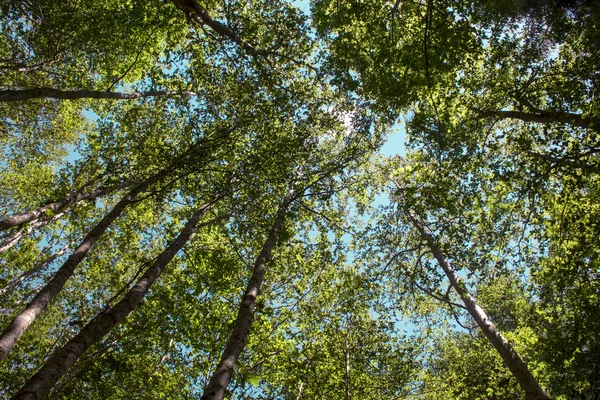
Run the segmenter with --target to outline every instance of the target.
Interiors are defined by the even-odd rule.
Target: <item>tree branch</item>
[[[183,96],[196,96],[196,93],[189,91],[157,91],[135,92],[127,93],[107,91],[87,90],[62,90],[46,87],[12,90],[0,90],[0,102],[5,102],[22,101],[37,98],[47,98],[64,99],[68,100],[93,98],[98,99],[137,99],[141,98],[162,96],[166,97]]]
[[[539,110],[535,113],[530,113],[518,111],[490,110],[484,110],[472,107],[471,109],[477,113],[481,118],[490,117],[498,117],[502,119],[518,119],[527,122],[535,122],[547,124],[552,123],[557,123],[566,124],[599,131],[600,129],[600,118],[588,115],[556,111],[547,111]]]

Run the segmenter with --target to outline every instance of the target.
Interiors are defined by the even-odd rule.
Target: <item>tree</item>
[[[466,309],[473,318],[484,334],[498,352],[511,372],[515,377],[521,387],[525,391],[527,398],[536,399],[547,399],[549,398],[535,378],[531,373],[516,351],[512,347],[502,334],[498,331],[485,312],[477,303],[475,299],[471,296],[465,286],[435,242],[432,236],[424,229],[422,225],[409,214],[413,224],[423,239],[426,240],[428,245],[450,282],[451,287],[455,290],[462,299]]]
[[[87,348],[102,338],[115,325],[128,315],[142,299],[152,284],[160,275],[169,262],[185,244],[198,227],[200,218],[212,203],[208,203],[194,212],[174,242],[158,256],[156,260],[128,293],[113,307],[103,312],[84,327],[80,333],[74,337],[50,359],[42,367],[21,389],[14,398],[41,398],[46,395],[56,382]]]
[[[217,367],[206,387],[203,399],[222,399],[231,378],[233,371],[247,340],[255,310],[257,298],[266,272],[265,264],[270,257],[285,219],[288,208],[295,196],[295,188],[291,187],[282,200],[274,220],[273,225],[268,235],[264,245],[255,262],[252,274],[240,305],[240,309],[231,334]]]

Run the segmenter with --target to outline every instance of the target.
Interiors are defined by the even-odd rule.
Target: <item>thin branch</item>
[[[445,299],[439,296],[425,288],[421,286],[418,283],[414,282],[412,283],[419,289],[428,295],[439,301],[454,307],[460,308],[466,310],[468,308],[463,305],[453,302],[447,299]]]
[[[111,91],[119,81],[123,79],[131,70],[137,63],[142,52],[150,40],[154,35],[159,26],[160,20],[160,7],[158,10],[158,15],[159,21],[157,21],[154,28],[148,36],[138,51],[134,60],[129,66],[124,73],[115,80],[109,87],[106,91]]]
[[[354,235],[354,233],[345,228],[340,226],[334,221],[331,218],[320,212],[311,208],[305,204],[299,199],[294,200],[304,208],[310,212],[323,218],[333,225],[333,227],[345,233],[350,235]]]

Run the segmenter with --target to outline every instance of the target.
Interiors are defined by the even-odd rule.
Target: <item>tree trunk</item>
[[[34,298],[20,314],[18,314],[0,336],[0,360],[4,358],[12,348],[18,339],[22,334],[33,322],[47,306],[50,301],[58,294],[66,282],[72,275],[76,267],[85,257],[95,243],[112,223],[120,216],[123,211],[135,198],[139,194],[144,191],[152,184],[160,180],[168,171],[164,170],[141,183],[124,196],[115,206],[87,235],[80,244],[59,269],[54,276]]]
[[[252,275],[242,299],[236,320],[231,334],[220,361],[205,390],[201,400],[222,400],[235,368],[236,363],[244,349],[251,325],[255,308],[256,299],[266,272],[265,266],[277,241],[278,235],[285,219],[286,211],[294,196],[294,190],[290,189],[283,199],[270,232],[255,262]]]
[[[518,354],[492,323],[482,308],[477,304],[475,299],[469,294],[464,284],[459,277],[454,271],[451,265],[437,245],[433,237],[410,215],[411,220],[423,239],[426,240],[432,252],[449,280],[451,285],[461,298],[469,313],[500,355],[511,372],[525,392],[527,399],[536,400],[546,400],[550,398],[544,391],[529,370]]]
[[[24,101],[36,98],[73,99],[135,99],[160,96],[168,97],[179,96],[196,96],[196,93],[189,91],[153,91],[125,93],[108,91],[86,90],[76,90],[70,91],[44,87],[39,88],[12,90],[0,90],[0,102]]]
[[[69,244],[68,244],[57,252],[52,255],[41,262],[37,263],[34,267],[24,272],[19,276],[8,283],[2,288],[0,290],[0,296],[4,295],[5,293],[13,288],[34,274],[42,270],[60,256],[64,254]]]
[[[76,204],[83,201],[99,197],[114,191],[123,187],[123,185],[118,185],[105,188],[98,188],[88,192],[75,192],[55,202],[47,204],[37,209],[21,214],[11,216],[0,221],[0,231],[3,231],[13,227],[34,221],[46,215],[46,213],[50,213],[55,214],[72,204]]]
[[[188,241],[195,231],[201,227],[214,223],[216,219],[201,225],[197,224],[201,217],[216,200],[213,200],[195,212],[176,239],[163,251],[152,265],[119,302],[109,309],[100,313],[93,319],[76,335],[50,357],[46,362],[23,386],[14,397],[14,399],[41,400],[86,350],[101,339],[115,326],[128,316],[141,301],[151,286],[159,277],[167,265]]]
[[[572,125],[587,129],[600,130],[600,119],[592,116],[565,112],[558,112],[538,110],[538,112],[532,113],[516,111],[486,110],[474,109],[473,110],[483,117],[498,117],[504,119],[518,119],[526,122],[551,123],[559,123]]]

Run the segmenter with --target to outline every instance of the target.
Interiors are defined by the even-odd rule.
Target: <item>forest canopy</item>
[[[0,397],[19,399],[431,399],[600,399],[600,88],[600,5],[590,0],[415,0],[210,1],[190,0],[4,0],[0,5],[0,374]]]

